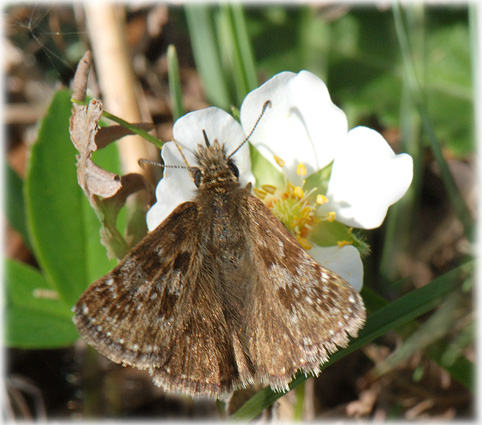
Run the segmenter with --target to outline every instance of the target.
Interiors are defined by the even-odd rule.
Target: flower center
[[[305,181],[299,186],[295,186],[291,182],[287,181],[285,188],[281,189],[272,185],[263,185],[259,188],[253,190],[256,196],[261,199],[277,218],[284,224],[288,231],[294,235],[297,240],[304,249],[310,249],[314,246],[309,242],[308,237],[313,227],[320,222],[325,220],[330,221],[334,221],[336,217],[335,212],[330,212],[322,217],[316,214],[317,207],[322,204],[326,204],[328,200],[325,196],[321,195],[314,196],[315,188],[305,193],[303,188]],[[306,175],[306,167],[301,162],[297,168],[297,173],[300,177]],[[280,167],[284,165],[284,161],[279,158],[275,158]]]

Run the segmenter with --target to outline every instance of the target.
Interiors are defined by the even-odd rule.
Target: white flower
[[[295,170],[299,163],[304,163],[309,175],[328,165],[333,159],[338,146],[346,136],[347,128],[347,119],[342,110],[335,106],[332,102],[326,86],[320,79],[310,72],[302,71],[298,75],[291,72],[283,72],[275,76],[258,88],[249,93],[243,102],[241,109],[241,123],[246,132],[250,131],[258,118],[263,105],[266,100],[271,100],[272,106],[267,110],[250,139],[263,156],[275,165],[274,154],[286,162],[285,172],[288,180],[294,184],[301,181]]]
[[[358,291],[360,291],[363,285],[363,264],[358,250],[353,245],[348,245],[341,247],[336,246],[328,247],[322,247],[315,245],[307,252],[322,265],[333,271],[342,277],[347,281]]]
[[[379,227],[382,223],[386,215],[388,207],[398,201],[405,193],[409,187],[412,180],[413,170],[413,161],[411,156],[407,154],[395,154],[383,137],[377,131],[364,127],[356,127],[348,132],[335,156],[327,193],[327,197],[333,204],[333,208],[337,216],[337,220],[349,226],[367,229]]]
[[[279,157],[286,163],[281,169],[289,183],[283,190],[291,197],[281,210],[290,218],[294,216],[293,227],[299,232],[295,235],[300,242],[319,263],[339,274],[360,291],[363,281],[363,267],[358,249],[342,241],[337,245],[323,247],[311,244],[305,237],[304,231],[319,220],[336,220],[344,225],[368,229],[379,226],[385,217],[388,207],[400,199],[409,187],[412,179],[412,158],[406,154],[396,155],[378,132],[365,127],[357,127],[349,131],[345,114],[333,104],[325,84],[311,72],[303,71],[298,74],[287,72],[280,73],[260,87],[248,94],[241,107],[241,125],[229,114],[217,108],[208,108],[185,115],[176,121],[173,130],[173,138],[181,146],[189,166],[196,166],[194,154],[199,144],[204,145],[203,129],[212,143],[216,139],[225,146],[228,155],[237,148],[254,127],[267,99],[271,103],[249,140],[267,160],[279,168]],[[147,213],[148,230],[153,230],[180,204],[194,198],[196,188],[187,167],[174,143],[168,142],[162,148],[162,156],[167,167],[156,191],[157,202]],[[304,178],[331,164],[332,168],[325,197],[319,196],[313,206],[309,195],[302,190]],[[249,147],[246,143],[234,156],[240,175],[241,185],[255,180],[251,170]],[[185,169],[168,167],[177,166]]]
[[[212,107],[190,113],[177,120],[173,128],[173,138],[181,147],[189,166],[197,166],[194,155],[199,144],[205,146],[202,130],[205,130],[211,144],[216,138],[219,143],[224,145],[228,155],[238,148],[246,137],[241,126],[231,115],[216,107]],[[194,198],[196,187],[179,151],[173,142],[167,142],[162,149],[162,157],[166,166],[164,170],[164,176],[159,183],[156,189],[156,197],[157,201],[147,213],[147,224],[150,232],[166,219],[169,214],[179,205]],[[254,183],[254,177],[251,171],[251,165],[249,149],[247,142],[237,151],[233,157],[239,170],[241,184],[245,185],[250,182]],[[169,166],[176,166],[185,168],[169,168]]]
[[[305,174],[300,172],[299,165],[303,163],[307,176],[333,163],[325,202],[317,208],[317,215],[328,213],[339,222],[349,226],[367,229],[377,227],[381,224],[389,207],[403,196],[411,183],[413,172],[413,159],[407,154],[396,155],[378,132],[365,127],[357,127],[349,131],[345,114],[332,102],[325,84],[311,72],[303,71],[298,74],[287,72],[280,73],[247,95],[241,107],[241,122],[246,133],[252,128],[258,117],[264,103],[269,99],[272,104],[250,138],[250,142],[272,163],[279,168],[277,157],[281,158],[285,164],[282,170],[289,181],[294,185],[302,185]],[[359,285],[363,270],[360,260],[353,262],[353,255],[357,255],[354,249],[349,249],[349,258],[339,254],[343,251],[348,252],[348,245],[341,248],[324,248],[315,246],[308,252],[323,265],[330,258],[328,267],[341,275],[347,264],[351,263],[359,269],[348,273],[356,279],[345,278],[355,286]],[[333,249],[338,252],[332,259]]]

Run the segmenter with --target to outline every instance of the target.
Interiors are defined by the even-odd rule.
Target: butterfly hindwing
[[[294,238],[259,199],[251,196],[248,200],[249,215],[252,219],[249,228],[251,235],[255,282],[254,289],[253,304],[248,315],[247,331],[249,335],[251,359],[256,369],[256,377],[275,388],[286,389],[297,369],[318,373],[320,365],[328,360],[329,354],[335,352],[338,346],[346,346],[348,342],[348,334],[355,336],[365,319],[365,312],[360,295],[350,284],[336,274],[320,265],[305,252]]]

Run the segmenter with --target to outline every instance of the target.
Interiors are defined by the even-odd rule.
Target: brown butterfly
[[[232,157],[239,148],[228,155],[216,139],[211,145],[204,131],[204,145],[200,144],[196,153],[196,167],[188,167],[197,188],[195,198],[178,206],[156,229],[151,232],[109,273],[92,284],[81,297],[74,308],[74,322],[81,336],[91,345],[114,362],[148,370],[155,384],[167,391],[216,398],[226,398],[235,390],[254,383],[269,384],[274,390],[285,391],[297,370],[318,374],[321,366],[338,347],[348,346],[348,335],[356,336],[365,319],[365,311],[362,299],[356,290],[341,277],[318,263],[304,251],[295,239],[259,199],[251,195],[251,186],[240,186],[238,169]]]

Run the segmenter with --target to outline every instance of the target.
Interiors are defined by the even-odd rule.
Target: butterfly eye
[[[231,171],[232,171],[236,178],[239,178],[239,171],[237,167],[232,160],[228,161],[228,166]]]
[[[199,188],[201,184],[203,175],[200,169],[196,169],[196,170],[194,174],[194,182],[197,188]]]

